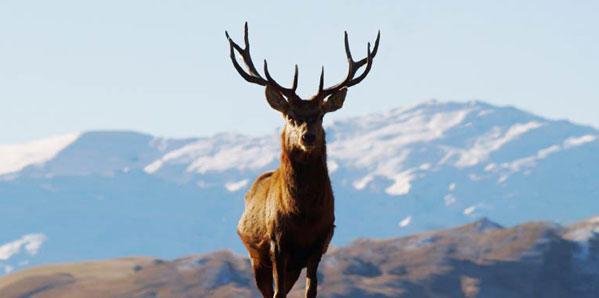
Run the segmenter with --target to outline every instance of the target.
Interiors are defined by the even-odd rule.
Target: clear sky
[[[348,29],[355,58],[366,54],[366,42],[374,40],[378,28],[382,33],[380,49],[369,78],[350,90],[343,109],[329,116],[331,119],[383,110],[433,98],[440,100],[482,100],[501,105],[513,105],[550,118],[564,118],[599,128],[599,1],[420,1],[363,0],[299,1],[113,1],[44,1],[2,0],[0,4],[0,143],[20,142],[68,132],[102,129],[127,129],[174,137],[209,135],[226,130],[252,134],[272,133],[281,124],[279,116],[264,102],[264,88],[244,82],[230,64],[224,29],[241,42],[243,21],[249,21],[253,56],[256,64],[268,57],[270,71],[281,82],[290,84],[293,64],[298,63],[300,70],[300,94],[307,96],[316,91],[321,64],[325,66],[326,84],[334,84],[347,72],[343,48],[343,30]]]

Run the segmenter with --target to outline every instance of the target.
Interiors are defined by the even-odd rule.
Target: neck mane
[[[284,136],[282,139],[282,150],[279,171],[282,173],[286,190],[292,199],[299,200],[304,200],[317,197],[330,189],[330,182],[328,174],[326,151],[326,144],[323,142],[322,146],[309,152],[305,152],[299,149],[293,148],[287,145]]]

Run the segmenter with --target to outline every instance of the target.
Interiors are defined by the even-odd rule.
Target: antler
[[[234,66],[237,71],[246,81],[263,86],[269,85],[277,90],[287,97],[288,100],[300,99],[296,94],[298,75],[298,67],[296,64],[292,88],[286,88],[277,83],[271,76],[268,70],[268,65],[266,59],[264,61],[264,72],[267,79],[264,79],[259,73],[253,63],[250,53],[250,48],[248,36],[248,25],[245,21],[244,30],[244,36],[245,48],[242,48],[231,39],[227,31],[225,31],[226,36],[230,44],[230,57]],[[238,63],[235,56],[235,50],[239,53],[247,67],[248,71],[247,73]]]
[[[326,89],[323,88],[324,84],[324,66],[321,72],[318,94],[313,98],[321,100],[343,88],[347,88],[355,85],[361,82],[368,74],[372,66],[372,62],[377,52],[380,38],[380,31],[378,32],[372,53],[370,49],[370,42],[367,46],[367,57],[355,62],[352,57],[349,45],[347,31],[345,31],[344,41],[345,43],[345,50],[349,66],[348,73],[344,81]],[[354,78],[358,70],[366,64],[366,66],[363,73],[359,77]]]

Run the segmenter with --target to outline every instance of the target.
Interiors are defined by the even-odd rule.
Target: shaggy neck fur
[[[288,202],[282,202],[290,212],[297,213],[303,213],[315,206],[327,195],[331,193],[326,158],[326,146],[324,142],[319,146],[309,151],[304,151],[289,145],[284,134],[282,136],[282,150],[279,171],[282,175],[284,182],[284,190],[288,195]]]

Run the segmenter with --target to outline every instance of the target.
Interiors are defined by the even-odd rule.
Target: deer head
[[[368,74],[372,66],[372,62],[378,50],[380,35],[379,30],[372,52],[368,42],[366,57],[358,61],[354,61],[350,51],[347,32],[345,32],[345,50],[349,66],[346,78],[341,82],[328,88],[324,88],[324,66],[321,72],[318,93],[306,100],[300,98],[296,93],[298,78],[298,68],[296,64],[292,88],[283,87],[274,80],[269,73],[267,61],[264,59],[264,72],[267,79],[263,78],[257,70],[251,58],[248,34],[248,26],[246,21],[244,29],[244,39],[245,45],[243,49],[231,39],[227,31],[225,33],[230,45],[230,57],[235,68],[246,81],[266,87],[266,99],[270,106],[281,113],[286,121],[283,131],[283,147],[287,149],[298,150],[309,153],[324,147],[324,130],[322,126],[322,121],[325,114],[340,109],[343,105],[348,88],[361,82]],[[242,68],[236,59],[236,52],[240,55],[247,69]],[[365,65],[364,71],[360,75],[356,76],[358,70]]]

